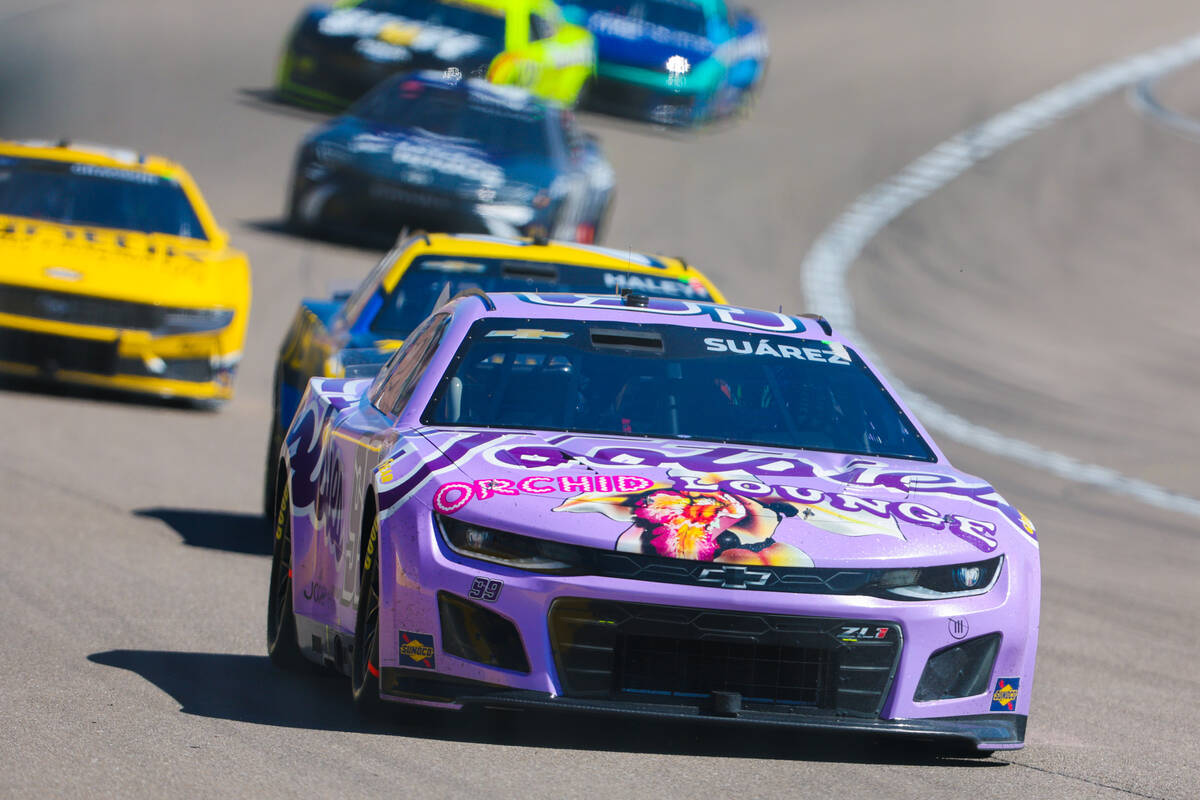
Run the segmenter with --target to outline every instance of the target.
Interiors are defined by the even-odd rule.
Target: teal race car
[[[568,0],[563,5],[564,18],[591,31],[597,46],[597,75],[584,96],[587,107],[607,113],[669,125],[690,125],[731,114],[743,107],[763,81],[769,56],[765,32],[758,20],[746,10],[726,5],[726,0]]]

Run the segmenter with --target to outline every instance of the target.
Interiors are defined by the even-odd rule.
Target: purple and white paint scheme
[[[1040,597],[1039,548],[1033,524],[985,482],[955,470],[869,364],[822,320],[690,301],[615,296],[477,293],[451,300],[417,329],[374,380],[312,379],[281,451],[267,648],[276,664],[327,663],[350,675],[355,703],[368,711],[384,700],[452,708],[483,704],[906,735],[984,751],[1022,747],[1033,681]]]

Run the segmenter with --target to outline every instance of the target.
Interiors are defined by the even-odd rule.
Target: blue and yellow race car
[[[670,125],[687,125],[729,115],[742,107],[758,88],[766,72],[768,49],[765,33],[757,19],[746,10],[729,7],[725,0],[563,0],[565,18],[590,30],[596,41],[598,61],[596,77],[586,93],[585,105],[600,111]]]
[[[264,486],[264,511],[272,519],[276,464],[283,436],[312,377],[360,377],[374,374],[418,324],[447,298],[469,290],[488,291],[578,292],[606,294],[627,290],[646,296],[723,303],[726,299],[705,275],[682,260],[590,246],[528,239],[516,240],[477,235],[419,234],[401,240],[352,293],[304,300],[281,346],[275,372],[273,409]]]

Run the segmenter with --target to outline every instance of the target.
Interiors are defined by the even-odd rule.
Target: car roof
[[[644,324],[671,324],[700,329],[734,332],[746,335],[785,335],[813,341],[846,343],[825,320],[817,315],[793,315],[725,304],[642,296],[568,294],[545,292],[486,293],[475,291],[453,299],[455,316],[473,320],[491,317],[548,320],[578,320],[602,322],[630,322]]]
[[[403,255],[395,260],[382,281],[383,289],[391,291],[412,259],[429,254],[484,258],[494,258],[565,264],[700,283],[715,300],[722,301],[724,296],[705,274],[681,259],[554,240],[511,239],[479,234],[457,234],[435,233],[415,235],[397,247],[404,249]]]
[[[86,142],[77,142],[69,140],[0,140],[0,155],[21,158],[52,160],[116,168],[169,177],[187,172],[182,166],[161,156],[141,153],[133,150]]]

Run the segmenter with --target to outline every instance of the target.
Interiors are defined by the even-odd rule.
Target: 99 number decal
[[[490,579],[482,577],[476,577],[473,581],[469,593],[469,597],[475,599],[481,599],[487,602],[495,602],[498,598],[502,589],[503,585],[502,581]]]

